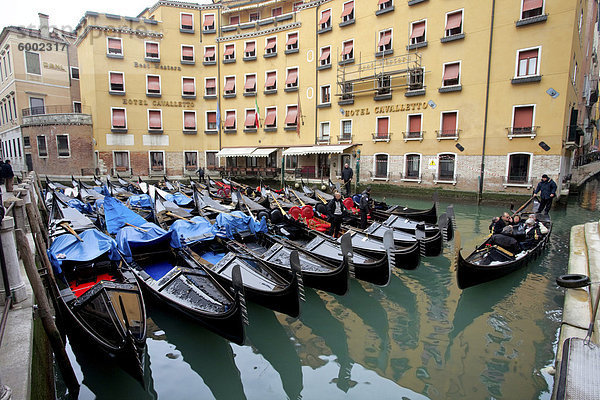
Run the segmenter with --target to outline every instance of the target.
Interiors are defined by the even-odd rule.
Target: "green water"
[[[571,199],[567,208],[553,210],[554,229],[546,253],[526,268],[499,280],[462,291],[458,289],[451,260],[453,252],[452,242],[441,257],[428,258],[414,271],[396,270],[389,285],[383,288],[352,280],[349,291],[344,297],[307,289],[299,320],[249,304],[250,325],[247,329],[247,343],[243,346],[233,345],[171,311],[148,305],[148,375],[145,388],[117,367],[103,361],[86,349],[68,349],[82,387],[80,398],[119,399],[369,399],[549,399],[554,378],[543,369],[553,364],[563,301],[563,291],[556,286],[554,278],[567,270],[570,226],[600,219],[597,181],[593,181],[579,200]],[[490,218],[505,211],[507,207],[457,203],[455,207],[457,224],[465,254],[469,252],[487,235]],[[428,200],[387,199],[422,209],[431,204]],[[447,205],[442,202],[439,209],[444,210]]]

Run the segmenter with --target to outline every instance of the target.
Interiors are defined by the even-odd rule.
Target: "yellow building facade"
[[[449,0],[442,3],[424,0],[316,1],[269,1],[256,2],[222,1],[207,5],[160,1],[134,18],[87,12],[76,29],[83,104],[92,109],[97,163],[102,171],[148,175],[182,175],[203,167],[236,174],[278,173],[284,156],[286,173],[309,178],[337,179],[344,162],[359,168],[360,181],[466,190],[503,191],[528,191],[545,172],[559,183],[571,169],[572,151],[579,145],[582,119],[597,77],[591,77],[585,58],[595,57],[596,48],[589,48],[589,23],[596,23],[597,1],[514,0],[499,2]]]

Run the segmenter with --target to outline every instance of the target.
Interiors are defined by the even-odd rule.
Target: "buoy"
[[[321,190],[324,191],[327,189],[326,185],[323,184],[321,187]]]
[[[300,184],[296,182],[294,186],[296,187],[294,188],[299,188],[300,186]]]

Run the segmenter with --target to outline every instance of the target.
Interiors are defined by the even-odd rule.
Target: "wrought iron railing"
[[[22,115],[23,117],[39,115],[52,114],[89,114],[90,112],[89,107],[85,106],[79,106],[76,108],[72,105],[51,105],[47,106],[40,106],[22,109]]]

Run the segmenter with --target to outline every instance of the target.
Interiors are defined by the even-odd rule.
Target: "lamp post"
[[[360,177],[360,154],[361,152],[359,148],[356,152],[356,173],[355,188],[355,192],[357,192],[358,188],[359,181]]]

